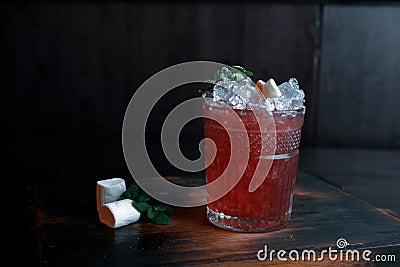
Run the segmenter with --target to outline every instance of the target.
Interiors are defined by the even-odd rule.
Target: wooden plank
[[[78,264],[95,265],[133,265],[137,266],[152,265],[175,266],[223,264],[231,263],[250,265],[259,264],[256,253],[266,245],[271,249],[298,250],[312,249],[319,252],[330,247],[335,250],[337,238],[345,238],[350,244],[347,249],[371,250],[375,253],[400,253],[400,219],[393,217],[363,201],[341,191],[335,187],[304,173],[300,172],[297,179],[294,202],[293,216],[287,228],[274,232],[254,234],[232,232],[220,229],[210,224],[205,217],[205,207],[191,208],[174,208],[171,225],[163,226],[140,222],[117,229],[111,229],[99,222],[94,201],[94,183],[89,187],[64,186],[62,191],[48,191],[53,187],[43,187],[39,195],[40,204],[37,216],[39,224],[39,234],[41,249],[41,263],[53,265],[74,265]],[[264,264],[278,264],[276,257],[272,262],[260,262]],[[312,262],[302,262],[301,264],[316,264]]]
[[[393,213],[400,214],[400,199],[398,196],[398,188],[400,188],[400,164],[400,152],[393,150],[373,150],[351,149],[326,149],[321,148],[317,149],[302,149],[300,157],[300,168],[306,171],[324,178],[334,184],[346,191],[370,202],[374,205],[381,208],[391,209]]]

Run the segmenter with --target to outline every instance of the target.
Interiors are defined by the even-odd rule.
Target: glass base
[[[240,218],[233,216],[225,215],[225,214],[214,211],[207,206],[207,217],[210,222],[216,226],[225,229],[233,231],[242,232],[268,232],[277,230],[286,227],[287,223],[291,216],[290,213],[285,215],[278,219],[273,219],[269,220],[265,219],[256,219]]]

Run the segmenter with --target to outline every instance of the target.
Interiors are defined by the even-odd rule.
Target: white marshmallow
[[[105,204],[112,202],[117,201],[122,194],[126,189],[126,185],[124,180],[121,178],[109,178],[111,179],[102,180],[97,182],[96,188],[97,210],[100,211],[100,208]]]
[[[99,211],[99,215],[100,221],[108,226],[113,228],[117,228],[123,226],[133,223],[139,220],[140,216],[140,212],[135,209],[132,204],[132,200],[128,199],[124,199],[110,203],[108,203],[102,206]]]
[[[262,91],[264,96],[267,98],[273,98],[281,96],[281,92],[277,85],[276,86],[276,82],[271,78],[264,84],[263,85]]]

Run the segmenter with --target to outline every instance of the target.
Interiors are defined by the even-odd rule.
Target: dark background
[[[107,1],[55,3],[49,2],[0,3],[0,15],[2,76],[3,125],[12,135],[11,141],[5,140],[4,145],[11,148],[16,157],[17,166],[12,178],[23,181],[22,193],[28,207],[35,205],[35,187],[39,184],[54,183],[67,180],[84,183],[117,176],[127,178],[129,174],[122,154],[121,131],[125,109],[136,89],[150,76],[167,67],[187,61],[205,60],[242,65],[256,74],[255,79],[273,77],[279,84],[295,76],[305,91],[307,108],[301,146],[374,149],[400,149],[400,90],[399,86],[400,68],[400,7],[397,1],[373,2],[308,1],[304,3],[286,1],[282,4],[267,1],[239,2],[136,2],[117,2]],[[148,138],[149,150],[156,166],[163,175],[180,174],[163,158],[159,143],[158,131],[163,119],[176,102],[198,95],[197,88],[193,86],[188,89],[177,89],[160,103],[151,119]],[[196,156],[198,141],[202,139],[201,122],[195,122],[183,132],[182,147],[187,156]]]
[[[41,180],[54,172],[79,167],[83,170],[103,168],[125,168],[121,145],[121,130],[124,113],[128,103],[135,91],[147,78],[166,67],[187,61],[206,60],[245,66],[256,74],[255,79],[274,77],[278,84],[296,76],[306,93],[307,116],[303,129],[302,146],[345,147],[394,149],[400,148],[400,123],[398,118],[400,93],[398,84],[400,55],[400,8],[394,1],[379,5],[373,2],[348,4],[310,2],[306,4],[277,3],[207,2],[148,2],[68,2],[64,3],[42,2],[17,4],[2,4],[2,27],[5,42],[3,46],[5,67],[3,83],[7,90],[6,101],[8,123],[16,127],[17,147],[23,169],[41,169]],[[169,113],[168,97],[157,109],[149,130],[153,140],[150,144],[150,152],[160,159],[155,163],[165,175],[177,172],[163,160],[158,145],[157,131],[163,115]],[[189,152],[197,149],[197,141],[201,139],[201,124],[197,123],[182,139]],[[196,95],[196,87],[189,90],[177,90],[170,99],[184,99]]]

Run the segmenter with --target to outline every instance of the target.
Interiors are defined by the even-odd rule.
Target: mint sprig
[[[212,97],[212,93],[214,88],[214,85],[218,82],[222,80],[225,81],[234,81],[238,83],[243,82],[241,81],[246,80],[250,81],[252,79],[249,77],[253,76],[253,72],[247,70],[243,67],[238,65],[233,65],[229,67],[223,67],[215,72],[213,79],[214,80],[209,80],[205,82],[213,84],[207,87],[198,91],[203,94],[206,93],[205,97],[206,96],[208,96]]]
[[[133,183],[120,197],[120,199],[130,199],[133,201],[133,205],[141,214],[141,218],[146,218],[157,224],[164,225],[170,224],[170,218],[169,216],[172,211],[172,207],[165,204],[155,199],[150,196],[145,192],[135,183]]]
[[[249,77],[253,76],[253,72],[247,70],[243,67],[238,65],[233,65],[232,68],[237,69],[235,70],[239,71],[245,75]]]

